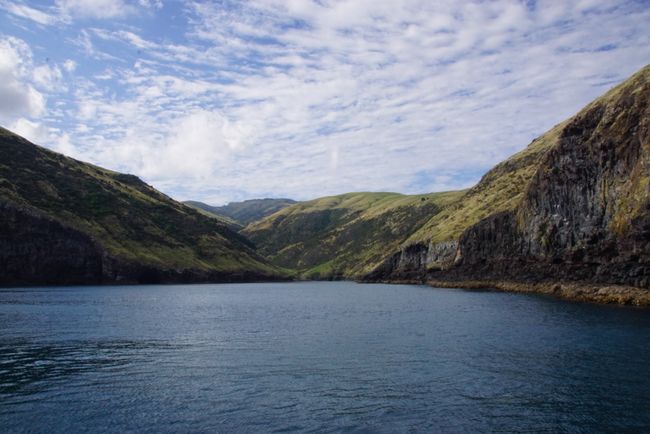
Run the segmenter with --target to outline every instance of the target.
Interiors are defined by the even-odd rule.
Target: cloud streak
[[[423,192],[465,187],[474,183],[487,168],[525,146],[530,141],[650,60],[650,10],[641,2],[582,1],[578,2],[431,2],[420,0],[385,2],[357,0],[327,2],[254,0],[245,2],[193,3],[172,6],[148,3],[138,11],[134,2],[116,12],[109,24],[56,23],[68,36],[62,44],[77,54],[39,71],[28,79],[15,78],[16,86],[36,86],[62,97],[58,114],[45,121],[23,107],[24,117],[34,124],[45,124],[57,134],[49,145],[111,168],[136,173],[175,197],[202,199],[214,203],[270,195],[301,199],[355,190],[382,190]],[[61,86],[64,74],[75,74],[74,86]],[[156,31],[164,23],[166,32]],[[62,10],[61,2],[51,8]]]

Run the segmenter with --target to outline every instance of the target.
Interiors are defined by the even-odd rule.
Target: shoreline
[[[552,296],[563,300],[596,303],[601,304],[613,304],[643,307],[650,307],[650,290],[631,286],[611,284],[601,284],[574,282],[551,282],[531,283],[511,281],[489,280],[448,281],[434,280],[427,280],[421,283],[431,286],[446,288],[479,289],[490,289],[503,292],[509,292],[527,294],[540,294]]]
[[[360,283],[411,284],[420,285],[425,285],[433,287],[454,289],[487,290],[527,294],[538,294],[551,296],[562,300],[603,304],[610,304],[650,308],[650,289],[646,289],[632,286],[612,284],[598,284],[582,282],[525,282],[494,280],[462,280],[456,281],[429,279],[397,279],[395,280],[361,281]]]
[[[611,304],[650,308],[650,289],[614,284],[600,284],[581,282],[526,282],[495,280],[460,280],[456,281],[429,279],[362,280],[348,279],[341,279],[359,283],[404,284],[415,285],[426,285],[431,287],[455,289],[484,290],[525,294],[538,294],[550,296],[563,300],[601,304]],[[239,283],[280,283],[299,282],[304,280],[288,279],[270,279],[263,279],[219,281],[201,280],[191,281],[141,282],[123,281],[117,282],[54,284],[20,284],[10,285],[0,284],[0,290],[20,288],[74,286],[124,286],[157,285],[228,284]],[[313,280],[317,282],[330,280]]]

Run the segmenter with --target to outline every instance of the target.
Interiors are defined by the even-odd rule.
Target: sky
[[[0,0],[0,124],[43,146],[107,168],[136,175],[177,200],[201,200],[214,205],[258,197],[288,197],[300,200],[353,191],[389,191],[423,193],[464,188],[474,185],[489,168],[528,145],[535,138],[650,62],[650,1],[583,0],[579,1],[282,0],[192,1],[139,0],[72,0],[36,1]]]

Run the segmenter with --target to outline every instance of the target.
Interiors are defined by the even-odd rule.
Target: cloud
[[[121,0],[57,0],[56,4],[62,15],[77,18],[83,18],[106,19],[123,17],[132,13],[136,10],[130,5]]]
[[[174,119],[173,128],[165,132],[165,139],[160,143],[150,143],[148,147],[144,149],[143,156],[142,175],[153,178],[162,178],[173,172],[174,177],[194,179],[198,178],[210,179],[217,164],[224,162],[230,157],[233,151],[241,150],[243,139],[247,133],[240,125],[234,124],[219,113],[199,109],[192,113]]]
[[[63,77],[61,70],[58,66],[54,65],[49,65],[45,64],[33,68],[33,79],[34,83],[43,88],[50,91],[54,90],[61,85],[61,81]]]
[[[71,143],[69,134],[60,131],[54,128],[49,128],[40,123],[23,118],[19,118],[16,122],[9,126],[10,130],[24,137],[34,143],[40,144],[47,143],[49,147],[56,151],[72,157],[78,157],[78,152],[76,147]]]
[[[56,23],[59,19],[54,15],[44,11],[19,3],[13,3],[9,1],[2,1],[0,4],[0,8],[4,9],[8,12],[19,17],[30,20],[42,25],[48,25]]]
[[[40,143],[49,142],[49,130],[43,125],[24,118],[19,118],[15,123],[11,125],[10,129],[16,133],[35,143]]]
[[[101,165],[141,175],[175,197],[221,201],[273,195],[302,199],[354,190],[384,190],[422,192],[465,187],[477,181],[487,168],[510,155],[650,60],[650,11],[643,2],[593,0],[577,2],[495,0],[488,2],[405,0],[382,2],[367,0],[328,1],[268,0],[169,3],[104,0],[101,9],[96,1],[58,1],[58,9],[73,18],[129,18],[128,23],[112,19],[66,30],[57,61],[33,67],[33,74],[11,67],[14,87],[54,95],[59,108],[37,123],[49,127],[49,144]],[[22,117],[35,113],[23,108]]]
[[[73,21],[81,19],[91,19],[100,20],[122,18],[137,14],[142,11],[161,9],[163,5],[162,0],[55,0],[54,4],[37,8],[26,5],[20,1],[0,0],[0,7],[15,16],[35,22],[42,25],[69,24]]]
[[[30,48],[21,40],[11,37],[0,39],[0,121],[5,122],[20,115],[35,116],[41,115],[45,107],[45,97],[29,83],[29,72],[32,66],[32,54]]]

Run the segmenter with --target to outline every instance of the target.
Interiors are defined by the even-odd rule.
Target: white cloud
[[[163,6],[163,1],[161,0],[138,0],[138,4],[142,7],[149,8],[157,9],[161,9]]]
[[[32,66],[32,54],[28,46],[22,41],[16,38],[10,37],[0,40],[0,122],[5,124],[19,116],[39,116],[45,108],[45,97],[29,83],[29,71]]]
[[[22,0],[0,0],[0,8],[5,10],[11,14],[44,25],[69,24],[76,20],[91,19],[100,20],[122,18],[143,12],[160,10],[163,5],[162,0],[54,0],[50,6],[40,5],[36,8],[23,4]]]
[[[70,73],[74,72],[77,67],[77,63],[73,60],[71,59],[67,59],[63,64],[63,68],[69,73]]]
[[[34,83],[46,90],[50,91],[54,90],[61,85],[61,81],[63,76],[61,70],[58,66],[54,65],[46,65],[48,64],[38,66],[33,69],[33,79]]]
[[[46,144],[55,151],[74,157],[78,156],[78,149],[71,143],[69,133],[62,133],[56,129],[47,127],[41,123],[28,120],[24,118],[20,118],[9,127],[9,129],[34,143],[42,145]]]
[[[495,0],[490,2],[403,0],[380,2],[373,0],[324,1],[280,0],[223,1],[188,3],[175,19],[181,30],[170,29],[162,38],[138,29],[137,24],[119,25],[119,20],[103,22],[103,27],[82,28],[71,37],[93,65],[77,69],[67,62],[50,67],[74,73],[74,105],[61,113],[68,127],[59,126],[55,146],[111,168],[138,174],[177,197],[220,200],[272,195],[290,196],[300,199],[353,190],[388,190],[419,192],[465,187],[478,180],[481,174],[650,60],[650,9],[634,1],[616,2],[597,0],[576,2]],[[70,16],[99,18],[136,16],[136,3],[119,0],[59,1]],[[43,67],[28,81],[16,79],[22,87],[61,81],[55,70]],[[161,3],[141,0],[138,5],[155,11]],[[61,131],[75,131],[65,139]],[[97,10],[99,1],[107,7]]]
[[[84,18],[105,19],[122,17],[128,15],[134,11],[133,7],[120,0],[57,0],[56,3],[62,15],[77,18]]]
[[[49,132],[48,128],[36,122],[34,122],[24,118],[19,118],[15,123],[10,126],[10,129],[16,133],[35,143],[45,143],[49,141]]]
[[[51,147],[56,151],[64,154],[71,157],[76,158],[81,158],[81,154],[79,153],[78,148],[73,145],[71,141],[70,137],[68,133],[63,133],[59,135],[55,134],[50,134],[50,143],[52,143]]]
[[[39,24],[46,25],[54,24],[59,19],[54,15],[39,9],[36,9],[26,5],[18,3],[13,3],[9,1],[0,1],[0,7],[12,14],[35,22]]]
[[[650,17],[650,11],[617,9],[617,15],[585,14],[585,10],[603,10],[612,3],[600,2],[577,6],[539,3],[533,11],[520,2],[503,1],[479,3],[406,1],[382,2],[360,0],[343,2],[271,1],[250,2],[230,9],[207,3],[195,4],[196,20],[195,37],[214,44],[202,59],[254,59],[262,65],[249,72],[241,68],[233,84],[221,87],[226,114],[257,131],[251,155],[240,155],[236,170],[230,170],[215,185],[236,178],[243,189],[260,191],[258,184],[278,193],[304,197],[360,189],[393,189],[409,191],[465,186],[478,179],[482,171],[527,144],[530,139],[570,114],[608,87],[601,77],[614,75],[620,80],[648,61],[650,49],[638,36],[649,33],[640,24]],[[616,43],[622,48],[605,53],[597,52],[598,46]],[[413,174],[429,171],[431,180],[416,180]],[[630,24],[641,34],[628,41]],[[562,50],[566,47],[584,51],[584,55]],[[237,175],[236,171],[257,174],[252,178]],[[617,69],[604,59],[616,59]],[[297,20],[304,24],[297,27],[290,24]],[[468,182],[464,172],[473,173]]]
[[[158,178],[171,172],[178,177],[195,177],[204,178],[212,175],[215,164],[228,158],[232,151],[239,149],[242,145],[241,140],[245,133],[238,125],[234,125],[218,113],[202,110],[199,110],[175,120],[173,131],[167,131],[169,135],[162,146],[150,154],[152,158],[146,160],[143,169],[143,175]]]

